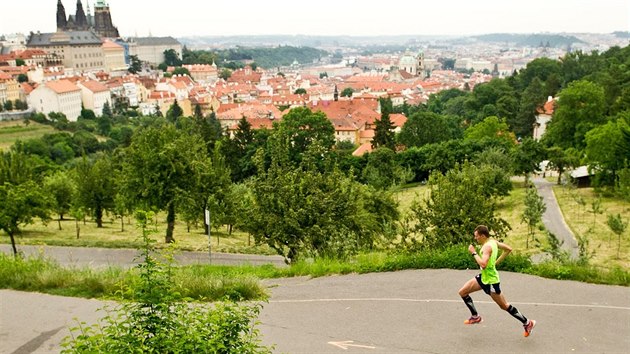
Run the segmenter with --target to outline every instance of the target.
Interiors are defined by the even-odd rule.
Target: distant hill
[[[630,38],[630,32],[620,31],[615,31],[617,32],[613,32],[613,34],[615,37],[622,38]]]
[[[583,41],[572,35],[549,34],[519,34],[497,33],[495,34],[488,34],[471,37],[480,41],[500,43],[509,43],[518,46],[536,47],[541,46],[563,48],[571,45],[575,43],[584,43]]]

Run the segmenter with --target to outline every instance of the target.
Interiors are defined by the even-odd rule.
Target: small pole
[[[211,235],[210,212],[208,209],[205,209],[205,221],[207,226],[208,242],[208,252],[210,260],[211,260]]]

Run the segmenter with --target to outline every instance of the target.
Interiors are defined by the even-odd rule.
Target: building
[[[59,112],[64,114],[69,121],[76,121],[81,113],[81,106],[82,102],[81,89],[69,80],[59,80],[57,81],[50,81],[40,85],[31,92],[27,99],[29,106],[34,108],[38,112],[46,114],[53,112]]]
[[[17,100],[22,100],[21,91],[19,83],[10,75],[0,71],[0,104],[4,104],[4,102],[9,101],[15,102]]]
[[[182,58],[182,52],[183,48],[182,44],[172,37],[133,37],[128,39],[129,55],[133,55],[137,56],[139,60],[154,66],[157,66],[165,61],[164,51],[172,49],[177,53],[179,58]]]
[[[77,0],[75,15],[66,16],[64,5],[58,0],[57,5],[57,10],[56,19],[58,32],[75,31],[85,31],[92,30],[98,35],[102,37],[116,38],[120,36],[117,29],[112,23],[109,5],[103,0],[96,1],[94,16],[90,13],[89,2],[87,9],[87,15],[80,0]]]
[[[112,102],[111,93],[108,87],[94,80],[78,81],[77,85],[81,90],[82,103],[85,109],[92,110],[97,116],[101,116],[103,113],[103,108],[106,102],[112,107]]]
[[[547,101],[543,106],[538,108],[533,129],[533,136],[534,140],[539,141],[545,132],[547,124],[551,121],[555,108],[556,101],[553,97],[549,96]]]
[[[102,46],[105,63],[105,68],[107,72],[111,72],[120,71],[127,72],[128,66],[125,62],[125,52],[123,46],[120,45],[110,40],[104,40]]]
[[[27,48],[32,49],[39,49],[43,50],[59,59],[65,68],[72,68],[76,72],[99,71],[105,69],[105,59],[103,49],[103,44],[101,38],[92,31],[60,31],[53,33],[31,33],[27,42]]]

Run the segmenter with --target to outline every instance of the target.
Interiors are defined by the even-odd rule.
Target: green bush
[[[82,323],[71,329],[71,336],[62,341],[63,353],[266,353],[271,353],[271,349],[261,345],[255,319],[259,313],[261,304],[241,305],[229,301],[195,306],[182,302],[174,281],[173,254],[167,251],[162,254],[163,261],[154,256],[154,241],[148,237],[154,230],[147,229],[147,225],[151,225],[152,213],[138,212],[137,218],[142,229],[143,247],[141,251],[143,262],[138,265],[140,276],[132,287],[128,289],[127,294],[133,301],[124,302],[112,310],[107,309],[108,313],[101,322],[91,326],[86,326]]]

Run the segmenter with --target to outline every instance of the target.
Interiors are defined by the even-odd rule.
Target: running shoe
[[[470,325],[468,324],[474,324],[481,323],[482,321],[482,317],[478,315],[476,316],[472,316],[468,319],[464,321],[464,324]]]
[[[536,324],[536,321],[534,320],[529,320],[527,324],[522,326],[524,327],[524,337],[528,337],[530,335],[534,328]]]

